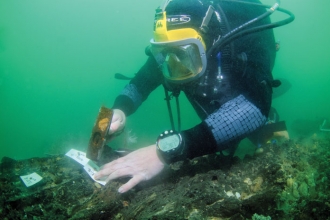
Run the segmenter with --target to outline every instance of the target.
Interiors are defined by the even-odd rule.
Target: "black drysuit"
[[[221,63],[223,79],[219,81],[216,77],[218,73],[218,63],[215,55],[210,56],[207,61],[207,69],[204,75],[196,81],[179,87],[180,91],[183,91],[202,120],[200,124],[188,130],[181,131],[185,144],[185,155],[177,158],[172,162],[186,158],[191,158],[211,153],[235,146],[244,138],[264,125],[271,105],[272,83],[273,78],[271,72],[274,64],[276,51],[273,30],[265,30],[236,38],[217,52],[221,52],[222,56]],[[116,99],[113,108],[121,109],[127,116],[133,113],[155,88],[161,85],[165,85],[170,89],[174,88],[165,81],[160,68],[151,55],[135,76]],[[265,8],[226,1],[220,2],[220,6],[225,15],[227,23],[227,32],[251,20],[265,12]],[[270,19],[266,18],[253,24],[250,28],[260,25],[270,23]]]

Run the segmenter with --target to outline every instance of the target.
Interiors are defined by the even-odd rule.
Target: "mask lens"
[[[165,61],[163,64],[163,73],[166,78],[174,78],[172,79],[188,76],[192,73],[191,72],[184,64],[181,60],[177,55],[173,53],[168,53],[170,54],[167,54]]]
[[[162,67],[162,71],[165,78],[175,81],[187,80],[195,77],[202,72],[203,68],[203,64],[202,57],[205,53],[202,47],[193,42],[182,42],[182,44],[169,42],[160,45],[152,44],[151,51],[154,57],[158,64]]]
[[[195,44],[188,44],[190,45],[181,46],[180,49],[182,52],[180,53],[178,53],[182,55],[182,57],[180,57],[180,59],[183,65],[192,72],[193,75],[197,74],[201,71],[202,67],[202,62],[200,56],[200,54],[198,48]]]

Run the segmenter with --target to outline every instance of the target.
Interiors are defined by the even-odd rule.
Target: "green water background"
[[[132,1],[88,0],[53,1],[37,0],[0,0],[0,153],[0,159],[4,156],[20,159],[66,152],[71,148],[85,150],[96,116],[101,105],[111,106],[115,98],[127,82],[114,79],[114,73],[118,72],[133,76],[146,59],[143,51],[152,36],[154,10],[161,2],[157,0]],[[282,42],[273,73],[275,77],[285,78],[291,82],[292,88],[284,95],[273,100],[273,105],[289,126],[295,119],[308,119],[312,120],[330,116],[329,88],[330,82],[329,38],[330,34],[328,9],[330,5],[329,0],[283,0],[281,6],[293,12],[296,16],[296,20],[288,26],[275,29],[276,38]],[[153,144],[158,134],[170,126],[162,88],[158,88],[138,110],[135,114],[128,118],[127,126],[138,138],[138,143],[132,147],[140,147]],[[181,95],[183,129],[193,127],[199,120],[184,97]],[[277,13],[272,19],[284,18]],[[264,3],[271,4],[275,1],[268,0]]]

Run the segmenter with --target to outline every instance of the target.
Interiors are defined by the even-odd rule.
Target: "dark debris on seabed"
[[[43,158],[34,158],[17,161],[6,157],[2,158],[0,166],[0,219],[117,219],[121,220],[130,219],[187,219],[191,220],[208,219],[229,219],[233,220],[258,219],[330,219],[330,148],[330,133],[319,133],[308,137],[265,146],[263,152],[252,156],[247,156],[243,159],[229,158],[219,155],[204,156],[190,161],[179,162],[170,166],[159,176],[152,181],[141,183],[132,190],[124,194],[119,194],[116,189],[128,179],[113,181],[103,186],[93,181],[84,170],[82,166],[70,158],[63,155]],[[33,172],[37,173],[44,178],[34,186],[26,187],[19,177]]]

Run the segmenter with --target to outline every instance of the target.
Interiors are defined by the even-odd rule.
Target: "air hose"
[[[214,51],[216,51],[224,45],[241,36],[262,31],[268,29],[270,29],[282,26],[287,24],[291,22],[295,19],[295,16],[290,11],[280,8],[279,7],[280,1],[278,0],[276,2],[273,6],[265,5],[261,4],[242,1],[236,0],[223,0],[221,1],[233,2],[252,5],[260,7],[269,8],[269,10],[261,15],[243,24],[236,28],[235,28],[229,32],[217,41],[210,49],[207,53],[207,58],[208,58],[213,55]],[[288,15],[289,15],[289,17],[283,20],[269,24],[259,26],[247,29],[247,27],[271,15],[275,10],[282,12]],[[220,6],[217,4],[214,6],[218,9],[216,10],[221,10]]]
[[[268,11],[253,19],[232,30],[225,35],[216,42],[210,49],[207,53],[207,59],[215,53],[213,52],[217,53],[221,47],[225,46],[233,40],[241,36],[262,31],[268,29],[279,27],[287,24],[293,21],[296,17],[290,11],[280,8],[279,9],[280,1],[276,0],[276,3],[272,6],[255,3],[247,2],[236,0],[222,0],[220,1],[234,2],[244,4],[248,4],[260,7],[268,8]],[[276,22],[247,29],[247,27],[271,15],[275,10],[277,10],[286,14],[289,15],[289,18]],[[168,94],[169,90],[164,86],[166,99],[170,117],[171,125],[172,129],[175,130],[174,122],[170,102],[171,96]],[[178,98],[178,93],[173,96],[176,98],[176,103],[178,119],[178,131],[182,130],[181,129],[181,123],[180,110]],[[219,12],[223,13],[221,7],[217,4],[213,5]],[[229,53],[230,49],[228,47],[225,51],[226,54]],[[228,27],[221,27],[223,28],[229,28]]]

